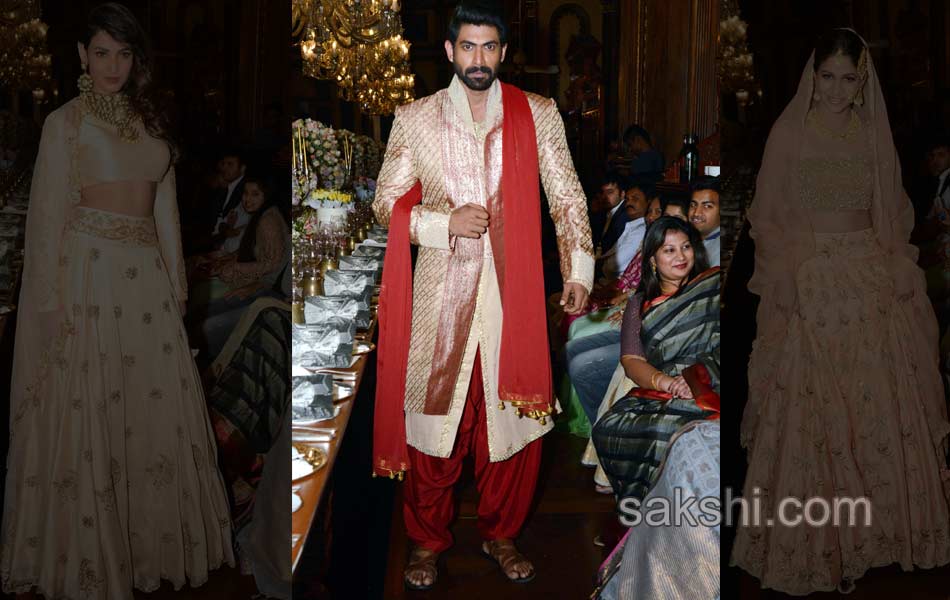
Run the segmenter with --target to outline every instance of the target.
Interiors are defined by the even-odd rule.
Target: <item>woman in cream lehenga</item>
[[[162,120],[149,99],[149,65],[144,33],[132,14],[122,6],[106,3],[92,10],[79,51],[85,73],[80,80],[81,95],[50,114],[45,123],[34,173],[27,223],[24,272],[17,322],[11,406],[11,432],[4,503],[0,568],[4,592],[66,599],[93,598],[127,600],[135,588],[151,592],[167,579],[175,586],[204,584],[211,569],[234,563],[228,504],[199,378],[184,331],[181,312],[186,296],[171,149]]]
[[[749,288],[761,297],[757,319],[758,335],[749,364],[749,399],[742,421],[742,442],[750,454],[744,494],[747,501],[760,500],[761,522],[739,524],[732,562],[759,579],[762,586],[797,595],[837,589],[846,594],[869,568],[897,563],[905,570],[933,567],[950,563],[950,515],[942,479],[945,437],[950,429],[938,366],[936,320],[925,293],[923,275],[915,263],[917,250],[908,243],[914,212],[905,193],[881,88],[865,42],[851,30],[837,29],[822,38],[806,66],[797,93],[771,131],[758,179],[756,195],[749,217],[756,246],[756,266]],[[827,500],[864,497],[870,501],[870,526],[859,508],[856,523],[813,525],[768,524],[767,519],[777,519],[783,498]]]

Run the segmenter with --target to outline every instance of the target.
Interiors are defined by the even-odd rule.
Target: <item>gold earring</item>
[[[652,271],[654,275],[655,275],[657,271],[657,267],[655,262],[651,262]]]
[[[81,93],[88,93],[92,91],[93,87],[93,82],[92,77],[88,74],[87,69],[87,65],[84,61],[81,65],[82,69],[82,73],[78,79],[78,87]]]
[[[858,106],[863,106],[864,102],[863,88],[856,93],[853,103]]]

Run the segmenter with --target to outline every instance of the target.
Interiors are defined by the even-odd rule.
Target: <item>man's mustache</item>
[[[483,67],[472,67],[465,70],[465,75],[471,75],[480,72],[486,75],[492,75],[492,68],[481,66]]]

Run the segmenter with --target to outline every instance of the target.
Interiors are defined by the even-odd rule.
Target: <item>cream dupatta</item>
[[[70,323],[63,303],[64,269],[70,257],[63,256],[63,240],[69,212],[82,200],[77,160],[79,131],[84,115],[82,100],[77,97],[51,113],[45,120],[33,173],[26,224],[24,265],[18,304],[11,397],[11,409],[16,416],[27,408],[22,402],[36,393],[36,383],[42,380],[49,365],[49,350],[65,333]],[[187,292],[176,194],[174,169],[171,165],[157,188],[153,212],[161,253],[175,298],[181,302],[187,298]]]
[[[758,333],[750,366],[750,392],[742,423],[742,444],[749,447],[757,427],[761,400],[767,397],[766,391],[784,383],[774,381],[775,371],[763,367],[776,361],[767,359],[768,354],[781,353],[791,318],[797,309],[796,276],[801,265],[815,254],[814,230],[808,212],[801,203],[798,171],[804,132],[814,90],[814,56],[813,52],[805,67],[795,96],[775,123],[770,134],[757,180],[755,197],[749,213],[750,233],[755,242],[755,270],[748,289],[761,297],[757,317]],[[938,366],[938,338],[936,317],[927,297],[923,272],[916,264],[918,249],[908,242],[914,221],[912,205],[902,185],[900,165],[892,136],[882,89],[872,61],[868,55],[864,106],[855,107],[864,127],[869,129],[874,163],[874,188],[871,214],[875,236],[889,259],[886,267],[895,284],[896,294],[895,303],[916,326],[907,332],[907,348],[916,353],[916,379],[922,395],[933,442],[939,448],[950,429]]]

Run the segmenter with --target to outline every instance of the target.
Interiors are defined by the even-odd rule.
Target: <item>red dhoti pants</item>
[[[453,488],[461,473],[464,459],[469,453],[474,456],[476,481],[479,494],[477,527],[485,540],[517,537],[527,517],[534,496],[541,458],[541,438],[537,439],[508,459],[500,462],[490,462],[480,352],[476,357],[466,401],[452,453],[448,458],[431,457],[410,446],[408,450],[412,468],[408,471],[405,485],[403,513],[408,536],[415,544],[436,552],[445,551],[453,544],[449,526],[454,516]]]

